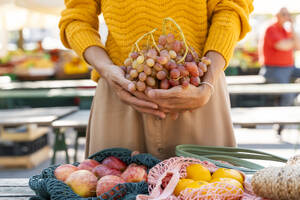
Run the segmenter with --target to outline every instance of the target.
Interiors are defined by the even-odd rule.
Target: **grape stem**
[[[189,49],[189,47],[188,46],[183,32],[179,25],[175,22],[175,20],[169,17],[167,19],[166,17],[163,21],[163,28],[162,26],[163,35],[166,35],[166,25],[167,21],[169,21],[173,22],[179,31],[185,46],[186,50],[184,56],[177,62],[180,63],[184,62],[184,61],[188,53]]]
[[[133,51],[135,46],[135,48],[136,48],[139,53],[140,51],[140,49],[138,43],[148,35],[150,35],[154,44],[154,46],[158,49],[159,49],[156,44],[154,40],[153,33],[158,29],[156,28],[151,31],[146,33],[139,38],[138,39],[135,43],[133,47]]]

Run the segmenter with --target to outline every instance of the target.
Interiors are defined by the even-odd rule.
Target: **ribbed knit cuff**
[[[241,29],[241,25],[238,17],[238,15],[236,19],[231,17],[231,21],[228,21],[228,17],[226,20],[226,17],[221,19],[217,16],[215,17],[213,21],[209,31],[209,33],[204,49],[204,55],[209,51],[215,51],[219,53],[224,57],[226,64],[224,69],[226,68],[233,54],[234,49],[236,44],[239,39]]]
[[[86,49],[91,46],[98,46],[101,48],[105,49],[105,47],[101,42],[101,40],[99,34],[89,30],[80,30],[78,31],[73,33],[70,40],[69,39],[69,43],[72,48],[77,54],[83,58],[84,58],[83,55]]]

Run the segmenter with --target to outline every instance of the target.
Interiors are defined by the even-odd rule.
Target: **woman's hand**
[[[87,49],[84,54],[85,59],[100,73],[102,78],[106,79],[109,84],[113,89],[122,101],[131,106],[138,111],[142,113],[152,114],[161,118],[165,118],[165,113],[159,110],[158,109],[158,105],[150,101],[150,99],[145,95],[139,92],[134,92],[130,93],[128,90],[128,86],[132,81],[127,80],[124,75],[124,71],[118,66],[114,65],[106,53],[103,49],[95,46],[92,46]]]
[[[213,89],[209,85],[205,84],[201,84],[198,88],[190,84],[187,88],[182,88],[182,86],[177,86],[167,90],[157,89],[149,91],[148,96],[161,107],[161,110],[168,109],[171,114],[172,112],[171,118],[176,119],[178,115],[177,113],[194,110],[203,106],[208,102],[212,95]],[[218,78],[223,71],[225,65],[225,61],[222,55],[214,51],[210,51],[205,55],[211,60],[211,64],[208,68],[208,70],[202,80],[202,82],[210,83],[213,87],[218,79]]]

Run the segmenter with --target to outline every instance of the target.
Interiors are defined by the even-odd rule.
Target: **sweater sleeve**
[[[205,44],[204,50],[204,54],[212,50],[222,54],[226,62],[226,66],[228,65],[229,61],[232,56],[234,48],[237,42],[243,38],[251,29],[249,22],[249,16],[253,9],[253,0],[207,0],[208,18],[210,26],[209,28],[208,37]]]
[[[88,47],[93,46],[98,46],[104,49],[104,45],[101,42],[100,36],[98,31],[99,27],[99,22],[98,17],[101,11],[100,6],[100,0],[65,0],[65,4],[66,8],[61,12],[61,18],[59,23],[60,33],[60,37],[63,44],[66,48],[70,48],[74,50],[78,55],[82,57],[84,52]]]

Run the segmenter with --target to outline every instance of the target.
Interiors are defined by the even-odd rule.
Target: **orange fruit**
[[[186,189],[188,185],[194,183],[194,180],[190,179],[180,179],[176,186],[175,191],[174,189],[174,193],[177,197],[179,195],[182,190]]]
[[[244,190],[243,186],[240,182],[235,179],[229,178],[217,178],[213,179],[209,182],[212,183],[226,183],[231,184],[243,190]]]
[[[234,179],[238,181],[242,184],[243,184],[244,180],[244,178],[242,174],[238,171],[233,169],[220,168],[216,170],[212,175],[212,179],[221,178],[230,178]]]
[[[186,168],[187,174],[187,178],[192,179],[196,181],[210,181],[211,179],[211,174],[209,170],[207,168],[200,164],[191,164]]]

